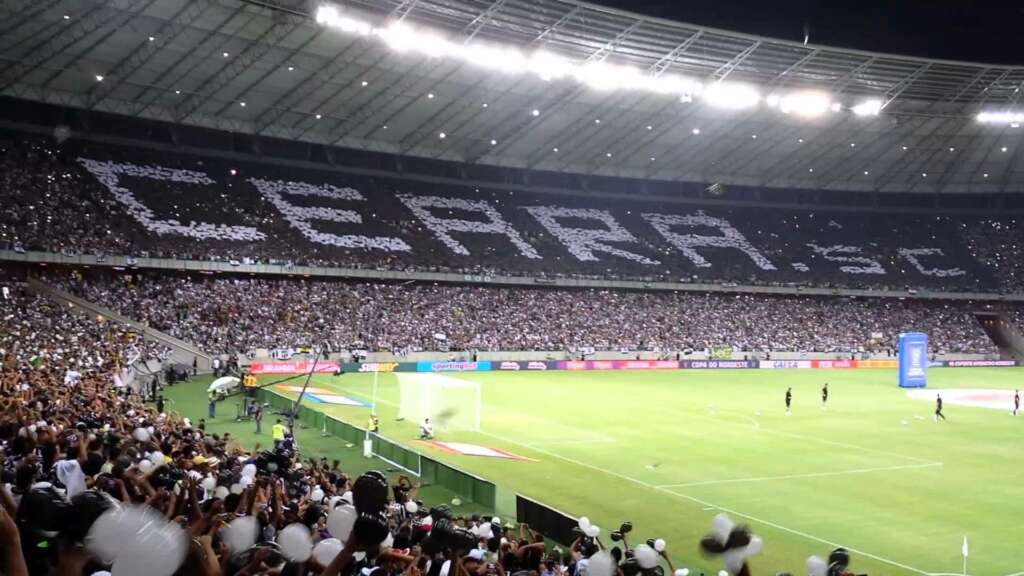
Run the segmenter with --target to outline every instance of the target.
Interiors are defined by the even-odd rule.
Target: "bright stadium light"
[[[717,107],[736,110],[754,107],[760,102],[761,98],[759,91],[755,88],[749,85],[727,82],[717,82],[704,88],[702,95],[703,100],[710,105]]]
[[[1018,112],[981,112],[976,116],[977,121],[982,123],[1003,124],[1011,124],[1024,122],[1024,113]]]
[[[344,16],[339,12],[338,8],[333,6],[323,5],[318,8],[315,17],[317,23],[331,27],[338,28],[345,32],[358,34],[365,36],[373,33],[373,28],[369,23],[352,18]]]
[[[571,63],[562,57],[547,51],[542,50],[538,50],[531,55],[528,64],[530,71],[535,74],[543,80],[550,81],[563,78],[571,73],[572,67]]]
[[[824,92],[810,91],[803,91],[781,96],[779,98],[778,104],[780,111],[786,114],[791,114],[804,117],[811,118],[823,115],[831,108],[832,104],[830,96]]]
[[[882,108],[882,101],[878,99],[871,99],[856,105],[851,108],[855,115],[860,116],[875,116],[879,114]]]
[[[636,67],[605,62],[574,63],[551,52],[540,50],[527,55],[516,47],[474,42],[466,43],[458,39],[449,39],[437,32],[401,22],[390,22],[380,27],[376,27],[334,5],[321,5],[314,16],[319,24],[351,33],[377,37],[393,50],[421,54],[431,58],[450,58],[460,60],[482,68],[496,70],[509,74],[531,73],[546,81],[571,77],[597,90],[640,90],[680,96],[681,101],[687,102],[700,92],[701,85],[699,81],[673,74],[651,75]]]

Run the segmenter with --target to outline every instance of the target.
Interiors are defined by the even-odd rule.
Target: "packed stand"
[[[826,297],[783,297],[754,295],[484,287],[423,284],[396,284],[284,279],[195,277],[152,274],[88,274],[70,273],[46,275],[47,282],[216,353],[247,353],[256,349],[296,348],[327,345],[332,350],[360,349],[401,352],[428,350],[504,351],[527,350],[568,351],[587,349],[675,353],[730,347],[743,352],[883,352],[890,348],[901,331],[920,331],[929,334],[931,350],[941,353],[993,353],[994,346],[973,316],[973,305],[940,301]]]
[[[282,434],[270,451],[247,452],[228,435],[206,434],[203,420],[195,424],[173,413],[159,413],[128,387],[118,385],[114,373],[126,357],[154,353],[117,326],[77,316],[40,298],[7,288],[0,303],[3,321],[0,333],[0,445],[3,460],[0,493],[0,572],[6,576],[173,575],[349,574],[380,568],[379,575],[440,576],[442,563],[446,573],[485,576],[479,565],[499,566],[497,575],[531,569],[539,574],[544,563],[561,564],[562,556],[547,556],[543,540],[523,527],[506,527],[478,518],[456,521],[448,507],[420,508],[415,486],[403,479],[391,487],[379,472],[352,479],[324,459],[303,461],[287,425],[278,419]]]
[[[255,263],[446,272],[477,275],[511,274],[545,278],[590,278],[866,288],[996,291],[1017,288],[1000,285],[1011,245],[989,236],[958,231],[983,227],[977,219],[900,213],[857,213],[808,208],[694,206],[634,195],[622,199],[490,188],[283,166],[271,161],[250,163],[70,140],[59,146],[48,140],[11,133],[0,135],[0,248],[56,252]],[[688,248],[697,236],[698,248]]]
[[[688,568],[675,569],[663,539],[630,545],[628,521],[603,541],[596,526],[581,517],[566,551],[552,545],[524,524],[503,523],[497,517],[456,514],[461,501],[427,507],[419,498],[418,486],[402,476],[392,482],[375,470],[354,478],[326,459],[304,459],[283,414],[275,425],[273,447],[262,451],[245,449],[228,434],[208,434],[203,419],[195,423],[172,412],[162,413],[129,389],[115,385],[110,375],[133,344],[127,334],[104,322],[90,327],[37,297],[7,290],[3,297],[2,372],[0,395],[0,448],[2,452],[0,499],[0,572],[7,576],[310,576],[562,576],[689,576]],[[747,528],[720,514],[698,547],[713,565],[720,564],[735,576],[751,575],[748,559],[761,551],[761,540]],[[838,549],[826,560],[808,560],[811,576],[832,576],[825,563],[848,565],[849,554]],[[78,378],[66,377],[81,368]]]

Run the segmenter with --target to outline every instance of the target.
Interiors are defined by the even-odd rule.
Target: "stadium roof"
[[[427,56],[415,50],[398,51],[375,35],[361,35],[318,24],[314,16],[319,4],[305,0],[10,0],[0,10],[0,94],[106,112],[315,143],[495,165],[631,177],[820,189],[914,192],[1024,192],[1024,129],[1010,123],[982,124],[975,119],[980,111],[1019,111],[1024,67],[943,61],[809,45],[689,25],[568,0],[350,0],[334,4],[347,14],[379,28],[396,19],[463,45],[485,45],[547,51],[573,62],[629,65],[652,77],[667,75],[699,79],[705,86],[720,81],[755,86],[763,96],[821,90],[844,109],[808,119],[766,105],[735,111],[668,94],[639,90],[601,90],[571,78],[551,80],[479,67],[463,59]],[[849,108],[868,99],[876,99],[885,107],[878,116],[856,116]]]

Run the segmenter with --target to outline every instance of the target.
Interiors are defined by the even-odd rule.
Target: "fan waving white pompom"
[[[585,534],[589,537],[594,538],[600,535],[600,528],[596,525],[591,524],[585,531]]]
[[[285,527],[280,533],[277,538],[277,542],[281,549],[282,555],[289,560],[296,562],[304,562],[310,558],[313,548],[313,542],[309,531],[307,527],[298,523],[294,523]]]
[[[617,572],[617,566],[613,557],[608,553],[604,551],[600,551],[590,557],[587,566],[587,576],[614,576]]]
[[[585,516],[579,517],[578,524],[579,528],[585,533],[591,524],[589,518]]]
[[[658,553],[651,547],[646,544],[640,544],[633,548],[634,557],[641,568],[646,570],[651,569],[658,565]]]
[[[312,555],[316,562],[322,566],[328,566],[343,548],[343,545],[341,541],[335,538],[328,538],[317,543],[313,548]]]
[[[806,562],[806,570],[808,576],[826,576],[828,571],[827,561],[817,556],[810,556]]]
[[[407,513],[411,514],[415,514],[418,512],[419,508],[418,504],[414,501],[411,500],[406,502],[404,507]]]
[[[234,519],[222,533],[222,539],[232,553],[237,554],[249,549],[255,542],[258,534],[259,526],[257,520],[253,517],[247,516]]]
[[[655,540],[653,547],[656,552],[661,553],[665,551],[667,545],[664,539],[659,539]]]

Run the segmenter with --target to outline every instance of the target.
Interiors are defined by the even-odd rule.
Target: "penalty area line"
[[[929,572],[916,568],[854,548],[850,546],[831,541],[748,514],[717,505],[711,502],[649,483],[629,476],[553,452],[548,450],[512,440],[508,438],[480,431],[479,434],[494,438],[509,443],[574,464],[616,477],[650,489],[698,504],[704,507],[712,508],[785,532],[832,547],[843,547],[856,554],[911,572],[925,576],[930,576]]]
[[[941,462],[928,463],[879,467],[837,471],[760,477],[725,479],[661,485],[658,488],[678,488],[698,486],[769,481],[826,477],[863,474],[878,472],[926,468],[944,466]]]

